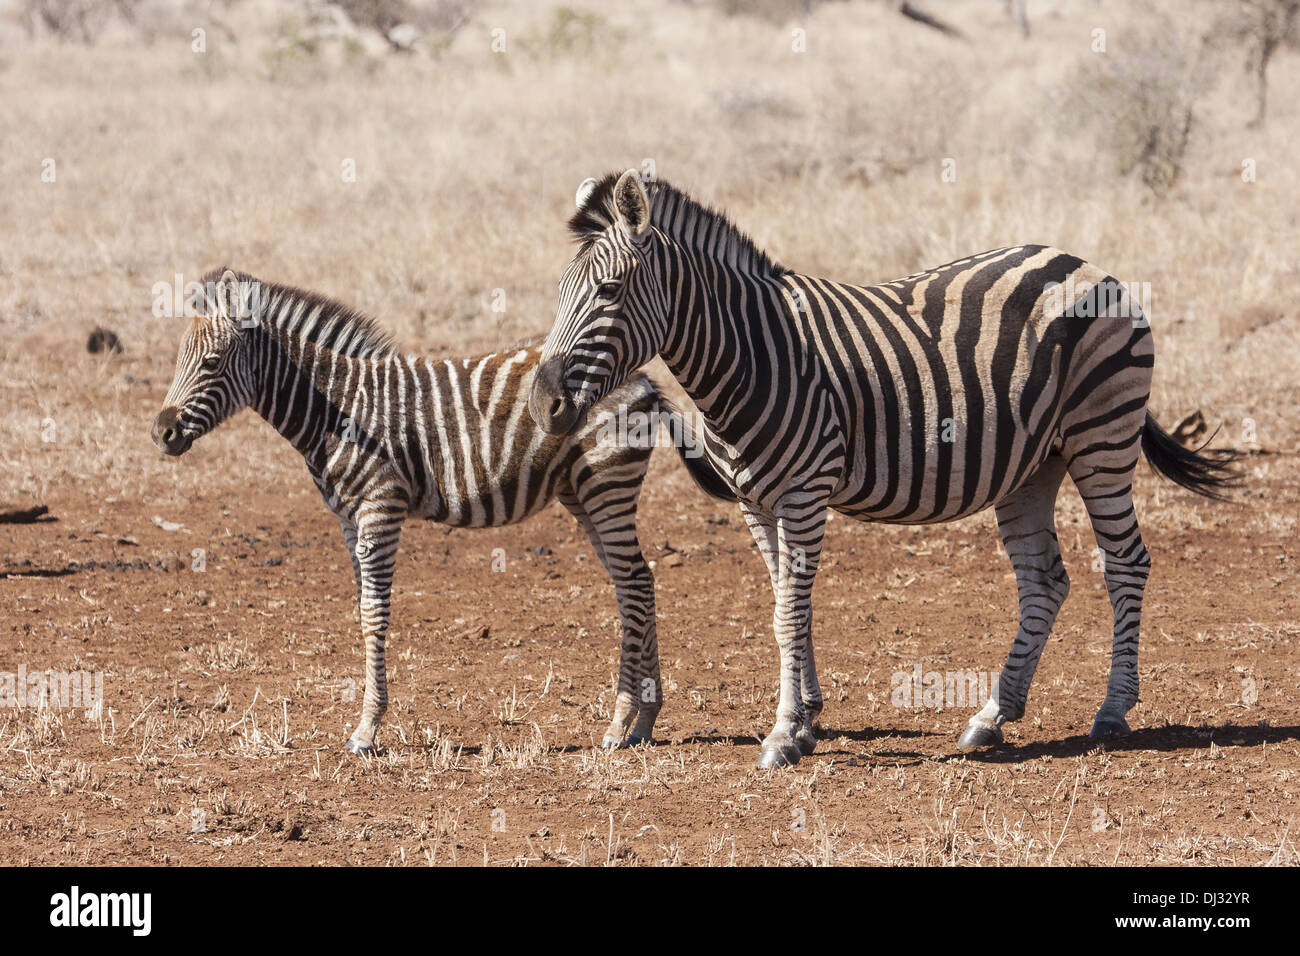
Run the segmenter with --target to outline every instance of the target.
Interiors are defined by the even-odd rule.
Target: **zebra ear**
[[[232,321],[238,322],[240,314],[241,296],[238,278],[232,270],[226,269],[222,274],[215,287],[215,297],[218,314]]]
[[[580,184],[575,195],[575,205],[577,210],[582,210],[597,185],[597,179],[589,177]]]
[[[641,239],[646,233],[650,219],[650,201],[638,171],[634,169],[628,169],[617,181],[614,191],[615,207],[619,219],[634,239]]]

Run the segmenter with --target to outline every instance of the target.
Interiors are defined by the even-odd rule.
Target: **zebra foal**
[[[1127,732],[1126,713],[1138,699],[1138,623],[1150,561],[1133,511],[1132,476],[1141,451],[1158,473],[1211,498],[1235,481],[1231,454],[1188,452],[1161,430],[1147,409],[1154,357],[1149,325],[1123,285],[1083,259],[1041,245],[995,249],[882,285],[860,286],[800,274],[775,263],[721,215],[663,181],[644,184],[635,170],[582,183],[569,227],[580,247],[560,280],[557,319],[546,341],[529,409],[543,428],[560,435],[573,429],[587,410],[658,353],[704,416],[704,455],[742,511],[766,563],[775,597],[774,631],[782,660],[776,724],[763,743],[759,766],[792,765],[815,748],[814,721],[822,706],[811,637],[811,593],[829,508],[862,520],[918,524],[954,520],[992,506],[1017,579],[1021,622],[997,685],[958,741],[962,748],[998,743],[1003,723],[1021,718],[1040,654],[1069,586],[1054,526],[1054,504],[1066,473],[1083,498],[1105,565],[1105,579],[1113,609],[1113,647],[1107,693],[1094,722],[1092,735]]]
[[[611,443],[596,421],[562,437],[549,436],[534,424],[525,407],[539,363],[539,344],[464,360],[438,360],[402,353],[375,321],[323,296],[226,270],[205,275],[194,318],[180,345],[173,381],[151,431],[154,443],[170,457],[185,454],[193,442],[245,407],[252,407],[301,453],[329,509],[338,517],[352,562],[366,656],[365,687],[361,717],[347,747],[358,755],[375,751],[375,733],[388,705],[385,654],[393,574],[400,529],[409,516],[461,527],[497,526],[522,521],[557,497],[579,522],[614,584],[623,629],[616,708],[602,744],[609,747],[649,740],[662,703],[652,574],[640,551],[635,528],[636,505],[652,448],[649,443]],[[650,379],[638,374],[612,393],[602,409],[657,416],[662,401]]]

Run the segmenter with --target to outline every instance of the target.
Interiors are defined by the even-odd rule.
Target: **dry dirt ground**
[[[819,751],[793,771],[757,771],[757,742],[775,711],[776,661],[766,574],[737,513],[698,494],[670,451],[658,450],[642,504],[642,539],[656,569],[666,699],[653,746],[611,753],[596,748],[609,715],[617,656],[614,595],[575,524],[558,505],[516,529],[463,531],[411,524],[402,542],[389,655],[392,702],[376,759],[360,760],[343,749],[363,671],[348,568],[337,527],[306,478],[239,496],[204,493],[202,444],[180,466],[196,486],[177,528],[174,499],[102,500],[88,510],[79,489],[51,497],[51,517],[35,524],[0,526],[0,567],[6,599],[0,661],[104,673],[103,715],[89,720],[78,708],[0,710],[0,863],[376,864],[471,863],[1295,863],[1294,796],[1300,786],[1299,621],[1294,540],[1251,521],[1261,507],[1295,513],[1298,475],[1294,456],[1254,456],[1249,490],[1229,504],[1190,507],[1188,496],[1143,470],[1139,478],[1146,537],[1155,561],[1145,613],[1141,702],[1130,715],[1132,736],[1100,746],[1085,736],[1106,684],[1110,613],[1078,499],[1071,490],[1061,508],[1060,535],[1074,587],[1039,670],[1027,713],[995,751],[963,756],[952,747],[969,707],[898,707],[896,674],[997,670],[1014,631],[1015,587],[988,515],[945,526],[909,529],[834,521],[816,596],[816,647],[826,700]],[[231,430],[268,429],[246,413]],[[492,571],[493,548],[505,549],[506,571]]]

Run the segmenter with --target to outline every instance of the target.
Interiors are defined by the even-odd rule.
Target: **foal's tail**
[[[1148,411],[1141,436],[1141,447],[1151,467],[1160,474],[1179,485],[1203,496],[1218,500],[1226,500],[1223,492],[1241,486],[1241,472],[1237,466],[1243,456],[1239,451],[1223,450],[1187,449],[1163,430]]]

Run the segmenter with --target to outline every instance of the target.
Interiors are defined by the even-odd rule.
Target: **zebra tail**
[[[1223,449],[1204,451],[1205,446],[1194,450],[1186,448],[1163,430],[1148,411],[1141,437],[1141,447],[1149,463],[1155,471],[1177,484],[1196,493],[1215,500],[1227,500],[1223,492],[1241,486],[1241,472],[1236,466],[1243,456],[1240,452]]]
[[[702,453],[702,444],[679,409],[660,392],[661,417],[673,420],[681,431],[668,430],[680,438],[674,444],[679,456],[696,485],[709,496],[723,501],[736,502],[739,498],[722,475],[714,468],[705,453],[689,454],[690,449]]]

